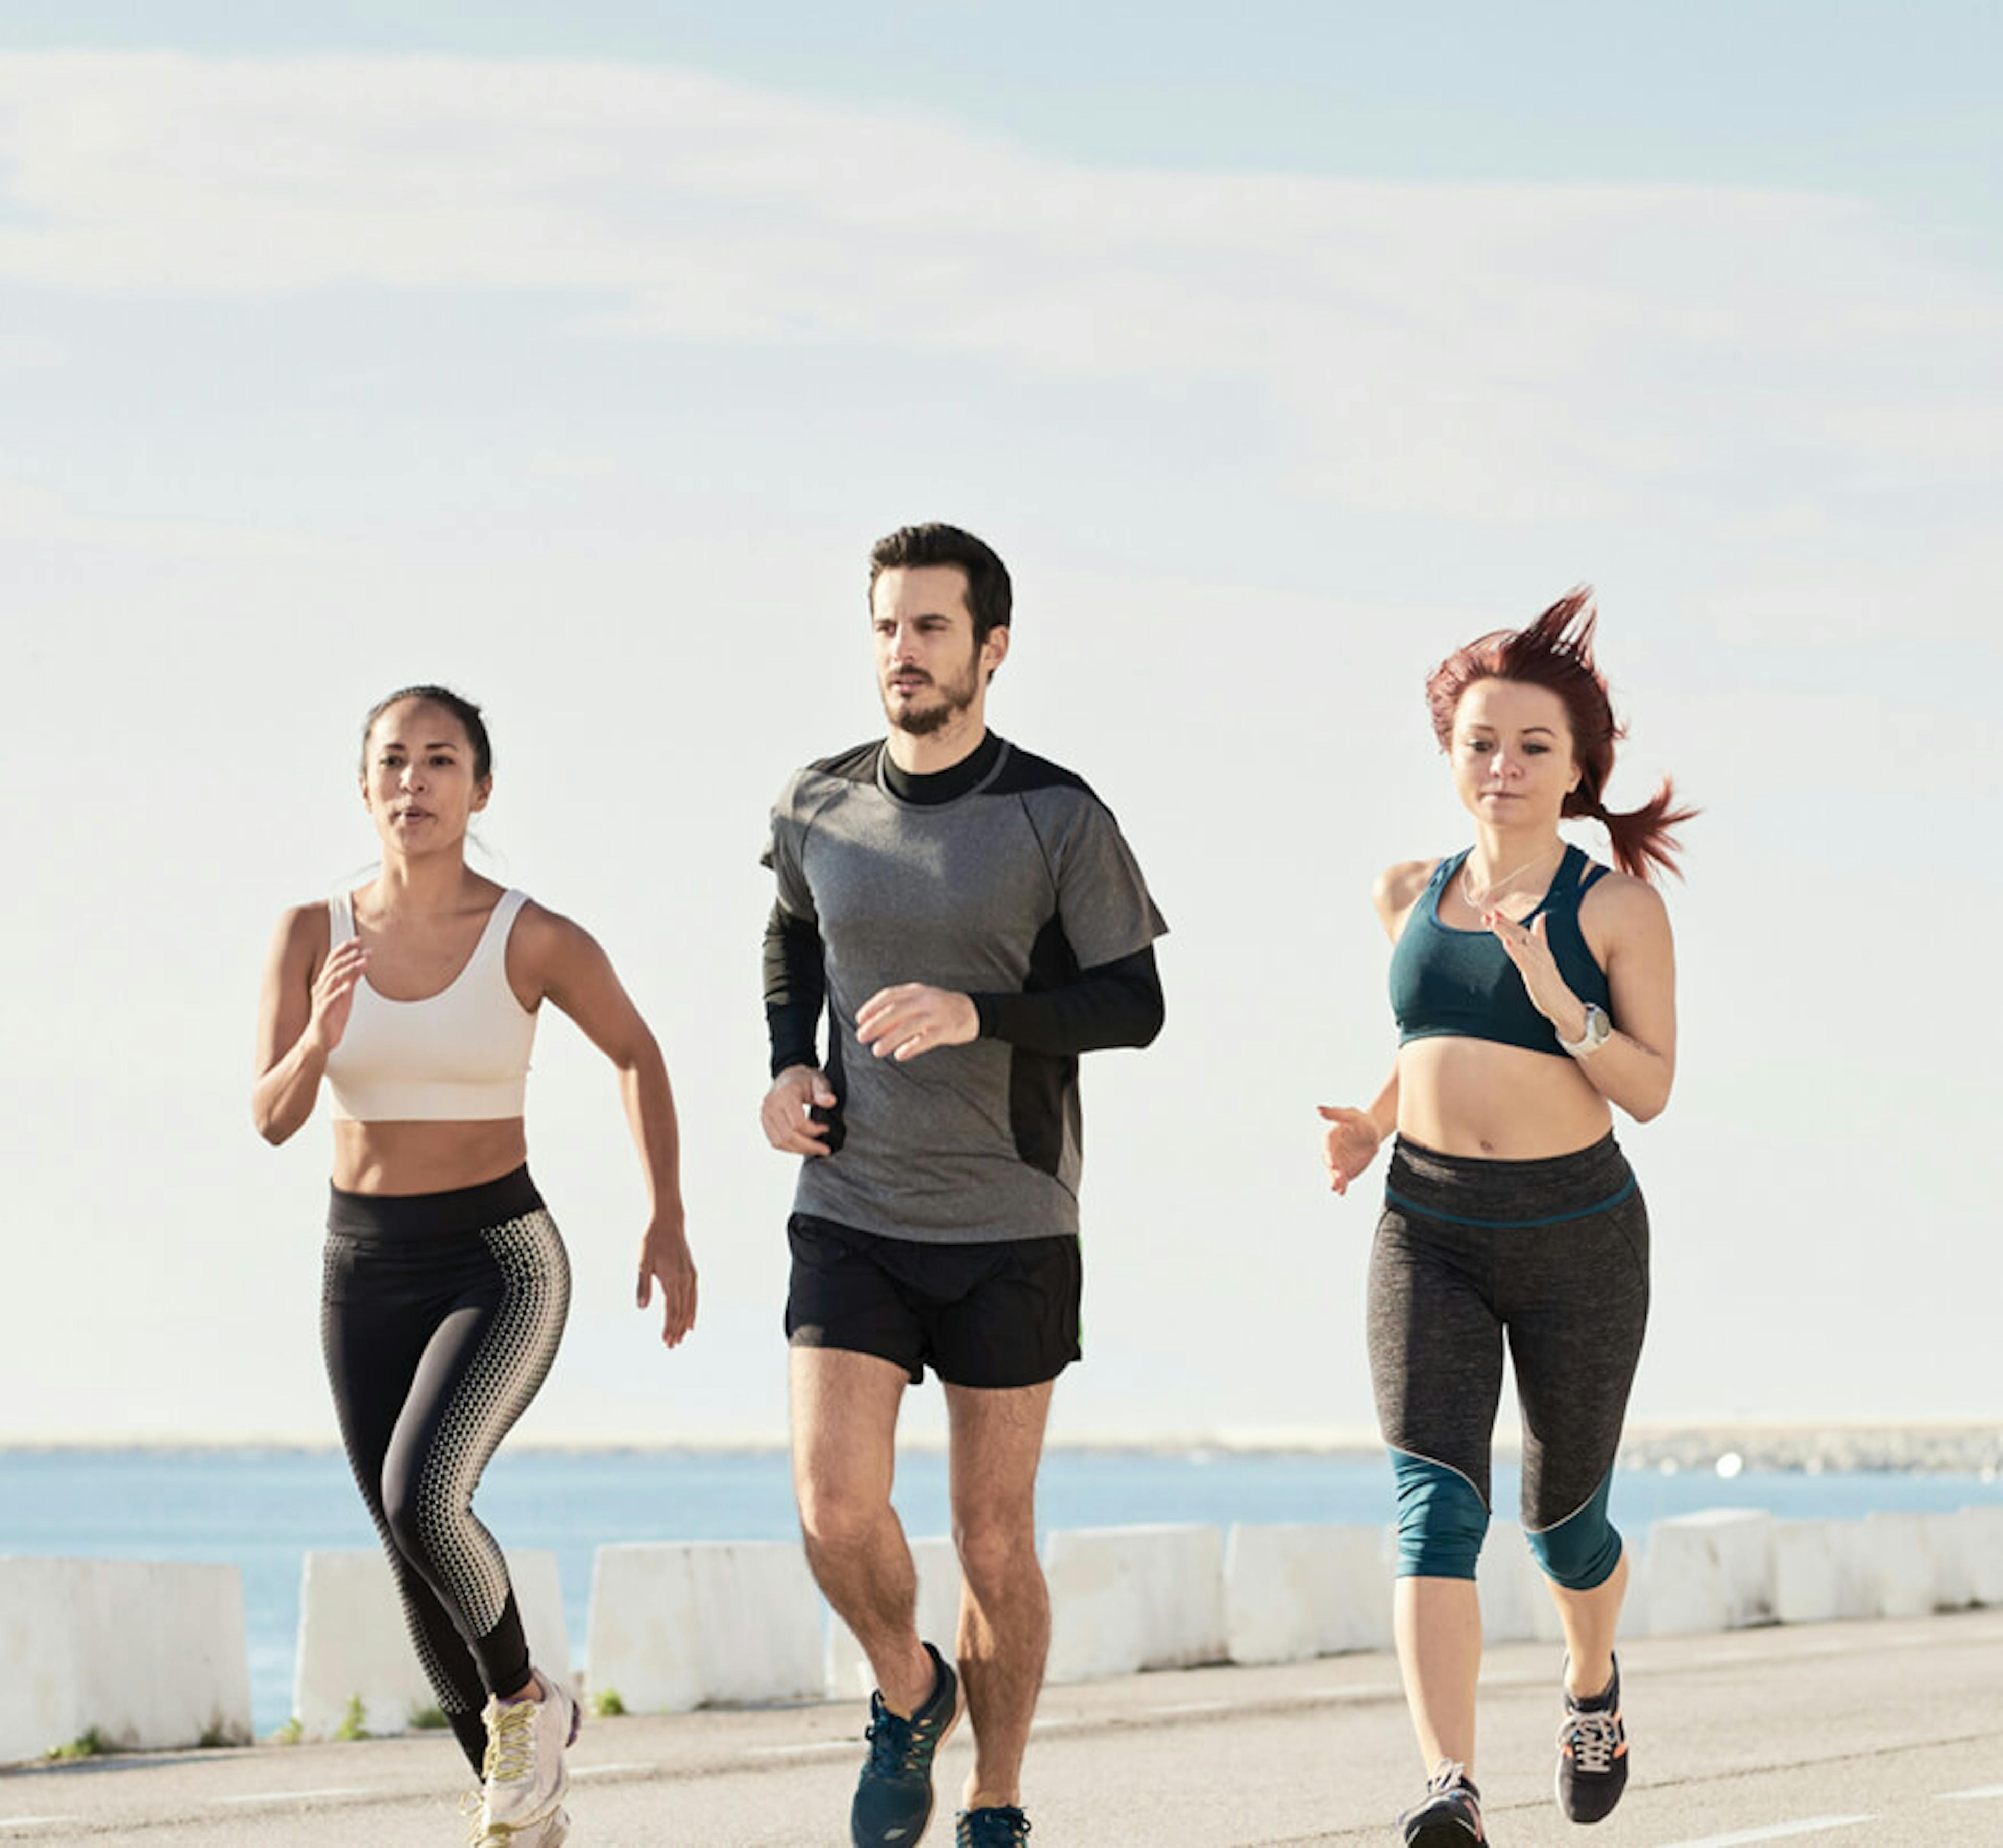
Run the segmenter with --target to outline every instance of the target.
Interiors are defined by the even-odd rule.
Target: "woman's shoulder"
[[[328,900],[321,899],[292,906],[281,913],[274,931],[267,966],[274,970],[311,973],[327,958],[332,944],[332,925]]]
[[[575,920],[523,892],[512,929],[512,942],[534,953],[560,954],[582,942],[590,941],[589,934]]]
[[[330,941],[332,927],[330,897],[323,897],[291,906],[280,914],[275,934],[279,940],[288,945],[301,943],[325,948]]]
[[[1442,861],[1438,858],[1397,862],[1382,871],[1373,883],[1372,895],[1373,905],[1386,931],[1396,934],[1398,921],[1411,910],[1431,881]]]
[[[1612,868],[1603,868],[1579,899],[1578,914],[1582,924],[1589,924],[1597,931],[1619,934],[1666,929],[1669,914],[1662,893],[1648,881]]]

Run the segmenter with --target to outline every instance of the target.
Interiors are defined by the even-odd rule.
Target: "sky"
[[[1162,1039],[1086,1060],[1087,1360],[1057,1395],[1058,1438],[1156,1439],[1367,1431],[1361,1307],[1373,1190],[1326,1193],[1313,1106],[1374,1095],[1393,1053],[1372,877],[1467,839],[1419,693],[1440,655],[1588,581],[1599,590],[1602,657],[1632,731],[1610,795],[1632,806],[1667,772],[1701,809],[1670,901],[1681,962],[1681,1069],[1668,1113],[1620,1132],[1652,1205],[1657,1294],[1635,1417],[1848,1420],[1994,1417],[1996,989],[1981,925],[1996,903],[2003,336],[2002,18],[1989,5],[1364,9],[1251,2],[1222,16],[1026,4],[805,7],[120,5],[75,11],[18,0],[0,15],[0,620],[5,623],[4,1224],[0,1439],[332,1438],[316,1339],[325,1114],[275,1153],[250,1127],[250,1036],[263,949],[281,910],[365,876],[375,844],[353,784],[360,718],[392,686],[441,678],[487,704],[498,774],[477,863],[592,929],[662,1037],[680,1098],[701,1322],[669,1356],[627,1301],[643,1198],[609,1070],[560,1015],[542,1024],[530,1099],[532,1166],[571,1244],[577,1286],[565,1351],[522,1434],[543,1441],[764,1441],[783,1431],[786,1163],[758,1135],[766,811],[788,770],[878,731],[863,594],[869,543],[907,520],[952,519],[997,545],[1017,582],[1015,645],[989,708],[998,731],[1082,773],[1117,812],[1169,919]]]

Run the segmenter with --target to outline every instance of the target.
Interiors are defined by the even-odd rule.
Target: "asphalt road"
[[[2003,1845],[2003,1611],[1910,1622],[1806,1626],[1636,1643],[1622,1651],[1634,1775],[1623,1808],[1588,1837],[1563,1822],[1551,1799],[1557,1662],[1547,1647],[1514,1644],[1491,1651],[1485,1675],[1479,1776],[1497,1848],[1590,1843],[1592,1848],[1722,1848],[1773,1841],[1869,1848]],[[1038,1848],[1300,1848],[1397,1843],[1392,1818],[1422,1783],[1390,1658],[1357,1655],[1276,1669],[1211,1668],[1051,1689],[1044,1698],[1026,1797]],[[467,1780],[450,1743],[435,1735],[357,1743],[123,1757],[0,1773],[0,1848],[10,1842],[130,1843],[136,1848],[444,1848],[465,1841],[456,1801]],[[572,1848],[842,1848],[863,1714],[850,1703],[590,1721],[573,1757]],[[949,1808],[970,1757],[963,1735],[946,1749],[941,1813],[925,1839],[935,1848],[950,1843]]]

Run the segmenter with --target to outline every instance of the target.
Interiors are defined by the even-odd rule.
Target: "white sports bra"
[[[369,1122],[491,1120],[522,1116],[537,1014],[523,1009],[506,977],[507,939],[526,895],[511,888],[498,901],[467,964],[447,987],[432,997],[411,1002],[384,997],[363,978],[356,983],[348,1026],[326,1065],[335,1120]],[[331,948],[355,936],[351,894],[343,891],[329,900]]]

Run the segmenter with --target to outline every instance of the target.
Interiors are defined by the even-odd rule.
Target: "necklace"
[[[1468,875],[1472,857],[1463,864],[1460,881],[1463,896],[1470,908],[1479,915],[1487,909],[1487,901],[1525,873],[1530,872],[1552,858],[1553,850],[1547,849],[1531,861],[1526,863],[1501,878],[1487,882],[1484,887],[1484,900],[1477,901]],[[1561,841],[1557,851],[1561,855],[1564,846]]]

